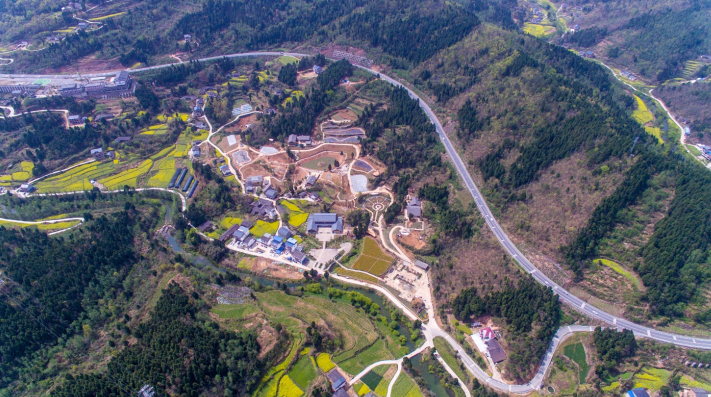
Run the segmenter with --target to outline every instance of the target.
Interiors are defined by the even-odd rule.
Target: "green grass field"
[[[299,61],[300,60],[296,58],[291,56],[281,56],[277,58],[276,57],[276,61],[284,65],[295,63],[298,63]]]
[[[580,369],[579,374],[580,380],[580,384],[584,384],[590,368],[586,361],[586,355],[583,344],[581,342],[565,346],[564,351],[564,355],[576,363]]]
[[[364,240],[364,248],[361,255],[353,265],[353,269],[367,272],[379,276],[385,273],[393,262],[393,258],[385,253],[378,245],[374,239],[369,237]]]
[[[81,221],[72,221],[60,222],[48,224],[27,224],[14,222],[10,221],[0,220],[0,226],[3,226],[7,228],[36,228],[42,231],[54,231],[66,229],[78,225]]]
[[[461,332],[467,335],[472,335],[473,333],[471,329],[469,327],[453,318],[452,318],[451,322],[454,327]]]
[[[355,356],[339,363],[339,367],[350,374],[357,374],[364,370],[369,365],[375,362],[396,358],[388,349],[383,339],[378,339],[374,344]]]
[[[342,267],[336,267],[333,272],[341,276],[346,277],[351,277],[351,278],[376,284],[379,282],[379,279],[373,276],[349,270]]]
[[[294,382],[303,390],[308,389],[309,385],[317,378],[318,374],[312,363],[311,357],[308,355],[302,355],[289,373],[289,375]]]
[[[361,378],[362,381],[369,389],[374,390],[378,387],[378,384],[383,380],[383,375],[378,373],[373,370],[370,371]],[[386,365],[381,367],[387,367]],[[380,366],[375,368],[381,368]]]
[[[245,304],[230,304],[218,305],[209,310],[221,318],[226,319],[241,319],[245,318],[249,315],[259,312],[259,308],[252,304],[247,303]]]
[[[447,364],[457,375],[461,379],[466,383],[468,379],[468,377],[461,368],[454,355],[453,351],[445,339],[441,337],[436,337],[434,340],[434,344],[435,348],[441,357]]]
[[[629,271],[624,268],[620,265],[615,262],[606,259],[598,258],[593,261],[601,264],[610,268],[617,273],[623,276],[634,286],[639,290],[644,289],[639,279],[636,277]]]
[[[702,154],[700,150],[695,146],[690,144],[686,144],[687,149],[695,156],[699,156]]]
[[[419,387],[405,372],[401,372],[393,387],[392,392],[392,397],[422,397],[422,393]]]

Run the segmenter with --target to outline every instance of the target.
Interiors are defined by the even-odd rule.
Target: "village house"
[[[420,200],[416,197],[413,197],[407,205],[406,210],[409,220],[417,220],[421,219],[422,215],[422,208]]]

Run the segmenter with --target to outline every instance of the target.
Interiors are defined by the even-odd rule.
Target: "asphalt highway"
[[[385,75],[366,68],[360,68],[376,75],[393,85],[406,88],[411,97],[418,100],[421,107],[435,126],[436,130],[465,185],[473,197],[478,209],[489,227],[495,235],[504,249],[510,254],[524,270],[531,274],[536,281],[549,287],[558,295],[561,301],[585,315],[603,322],[618,329],[628,329],[633,331],[637,337],[643,337],[680,346],[698,349],[711,350],[711,339],[679,335],[655,330],[606,313],[571,294],[542,273],[522,254],[500,226],[494,217],[455,148],[444,131],[440,122],[426,102],[420,99],[418,95],[397,81]],[[201,62],[225,58],[267,56],[309,56],[309,54],[282,52],[250,52],[244,53],[224,55],[200,59]],[[0,74],[0,78],[47,78],[66,77],[67,75],[54,75]],[[129,70],[131,74],[169,67],[174,64],[167,64]],[[117,71],[89,74],[83,74],[82,77],[96,77],[114,75]]]
[[[478,209],[489,227],[505,250],[512,256],[523,269],[529,273],[536,281],[549,287],[558,295],[560,300],[588,317],[596,319],[618,329],[628,329],[633,331],[637,337],[643,337],[684,347],[700,349],[711,350],[711,339],[701,338],[671,334],[636,324],[624,319],[613,316],[591,305],[570,293],[543,274],[522,254],[502,229],[493,215],[456,150],[443,129],[441,124],[430,107],[413,92],[405,86],[412,98],[418,99],[421,107],[435,126],[438,134],[445,146],[447,152],[470,193],[472,194]],[[397,86],[402,86],[400,83],[387,76],[380,74],[381,78]]]

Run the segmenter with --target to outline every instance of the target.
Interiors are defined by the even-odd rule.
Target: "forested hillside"
[[[67,240],[50,238],[44,233],[28,229],[20,231],[0,227],[0,268],[8,279],[13,281],[2,288],[6,299],[0,300],[0,312],[4,321],[0,322],[0,364],[3,376],[0,387],[5,387],[20,375],[32,375],[26,366],[32,363],[34,353],[44,347],[56,344],[59,338],[67,339],[107,320],[107,312],[103,314],[100,299],[120,306],[125,299],[122,282],[138,259],[133,248],[133,228],[137,221],[135,213],[121,212],[111,217],[100,217],[85,228],[85,234]]]
[[[452,308],[454,316],[466,323],[481,316],[491,316],[501,320],[506,325],[503,341],[507,348],[509,356],[504,366],[508,378],[520,383],[529,379],[549,345],[559,326],[562,314],[560,303],[551,290],[537,283],[532,278],[524,278],[516,285],[508,282],[503,290],[484,295],[479,293],[476,288],[465,289],[452,301]]]
[[[490,203],[501,216],[509,231],[533,246],[555,256],[559,246],[571,241],[575,229],[582,226],[600,201],[622,181],[623,173],[636,161],[627,155],[636,137],[640,148],[646,144],[646,134],[629,115],[630,98],[617,87],[603,69],[565,50],[519,34],[487,26],[410,72],[414,84],[431,94],[443,120],[450,123],[453,137],[466,149],[465,159]]]
[[[67,378],[63,385],[51,393],[52,396],[63,397],[93,396],[106,397],[119,395],[128,390],[138,390],[147,383],[155,387],[158,394],[168,396],[168,389],[181,395],[198,396],[206,390],[216,390],[220,395],[241,396],[247,395],[259,378],[262,367],[261,361],[257,358],[260,348],[254,332],[242,332],[238,333],[220,330],[216,323],[202,320],[197,317],[204,305],[195,294],[192,299],[178,284],[171,283],[163,293],[151,315],[151,319],[143,323],[132,333],[137,342],[124,350],[110,361],[106,372]]]
[[[697,219],[709,219],[703,207],[695,204],[696,200],[708,200],[704,188],[708,174],[672,155],[662,153],[630,114],[634,108],[632,98],[617,85],[607,70],[564,49],[514,33],[487,26],[408,73],[414,84],[431,95],[443,118],[452,125],[452,135],[466,150],[465,157],[471,171],[480,182],[489,201],[515,239],[531,249],[568,266],[568,276],[552,269],[559,282],[576,281],[585,283],[589,265],[601,252],[601,243],[623,245],[640,235],[628,231],[610,243],[608,238],[624,221],[623,214],[648,195],[650,181],[663,171],[673,170],[674,185],[669,210],[660,204],[645,210],[653,219],[650,234],[643,237],[633,263],[623,262],[636,270],[647,289],[627,308],[640,307],[636,315],[673,317],[692,315],[700,309],[687,306],[701,293],[696,289],[707,280],[701,264],[707,260],[707,233],[702,225],[682,216],[684,212]],[[551,262],[547,259],[536,263],[544,269]],[[630,156],[635,139],[635,156]]]
[[[564,39],[575,46],[594,49],[597,55],[615,65],[629,69],[649,80],[661,83],[672,78],[681,77],[687,78],[693,76],[685,76],[684,71],[688,61],[697,62],[699,56],[711,53],[711,31],[708,24],[708,19],[711,14],[711,4],[708,0],[679,1],[672,5],[664,5],[646,1],[618,3],[575,1],[571,4],[582,6],[584,10],[578,23],[582,30]],[[709,71],[698,70],[705,75]]]
[[[175,61],[167,56],[178,51],[186,58],[196,58],[210,55],[288,47],[306,43],[316,48],[328,45],[334,37],[342,37],[378,48],[396,59],[392,62],[408,61],[420,62],[460,40],[479,24],[478,18],[471,12],[456,4],[443,5],[435,1],[420,2],[415,4],[401,0],[391,0],[375,4],[364,0],[351,0],[335,3],[322,0],[310,0],[298,8],[288,0],[276,1],[209,0],[199,5],[169,3],[162,0],[138,3],[130,1],[114,4],[109,3],[89,12],[82,10],[63,13],[69,15],[63,20],[55,16],[54,25],[75,27],[78,22],[74,15],[86,18],[110,11],[119,11],[110,18],[101,20],[102,28],[66,32],[66,39],[54,44],[45,43],[46,37],[39,33],[32,37],[20,20],[13,21],[18,32],[8,40],[36,41],[42,51],[18,51],[13,54],[15,61],[4,67],[5,71],[21,70],[25,72],[62,68],[91,55],[105,64],[131,66],[137,63],[152,64]],[[183,42],[184,33],[193,36],[193,42]],[[24,22],[29,26],[34,22]]]

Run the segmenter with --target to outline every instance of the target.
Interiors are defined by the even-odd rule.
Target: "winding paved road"
[[[392,85],[405,88],[411,97],[418,100],[420,105],[436,128],[437,132],[445,147],[447,152],[486,222],[503,247],[519,264],[523,269],[530,273],[535,280],[551,288],[563,302],[585,315],[603,322],[614,328],[632,330],[636,336],[649,338],[658,341],[684,347],[702,349],[711,349],[711,339],[677,335],[652,329],[609,314],[587,303],[571,294],[539,271],[518,249],[501,228],[491,212],[463,162],[442,127],[434,112],[417,94],[388,76],[366,68],[360,68],[378,76]],[[590,332],[591,326],[574,326],[564,327],[558,330],[545,356],[538,372],[531,381],[523,385],[510,385],[490,378],[466,353],[456,340],[436,326],[436,322],[432,321],[424,327],[428,342],[439,335],[447,340],[458,353],[468,370],[475,376],[495,389],[520,394],[527,393],[540,387],[557,346],[568,336],[575,332]],[[415,315],[387,290],[373,285],[333,275],[336,279],[353,284],[361,284],[366,287],[375,289],[384,294],[411,318]],[[281,52],[253,52],[249,53],[233,54],[200,59],[201,62],[223,58],[290,55],[295,56],[308,56],[308,54]],[[135,73],[168,67],[173,64],[167,64],[131,70],[128,72]],[[114,75],[116,71],[83,75],[86,77]],[[58,75],[35,75],[31,78],[54,78]],[[23,78],[31,75],[14,74],[1,76]]]

